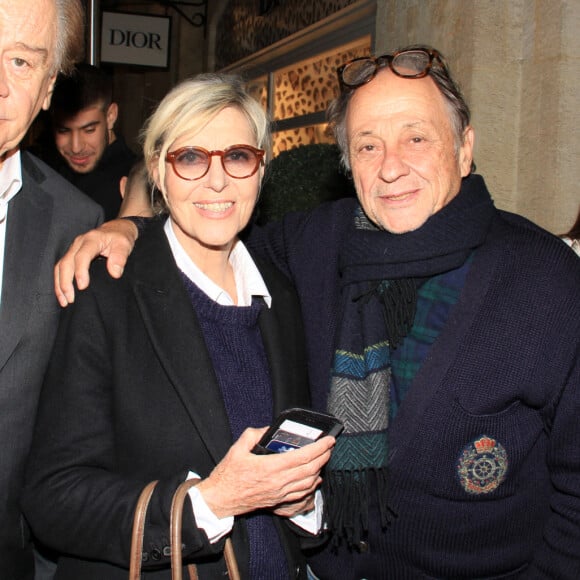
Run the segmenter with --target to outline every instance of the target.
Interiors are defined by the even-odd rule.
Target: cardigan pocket
[[[431,493],[437,497],[461,501],[491,501],[512,496],[520,487],[520,482],[527,488],[534,479],[540,486],[547,476],[545,457],[547,441],[543,430],[544,426],[539,412],[516,401],[504,410],[494,414],[474,415],[462,407],[458,400],[453,400],[448,406],[445,419],[437,422],[435,438],[431,441],[430,478]]]

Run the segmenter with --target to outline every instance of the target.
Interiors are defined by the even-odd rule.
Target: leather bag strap
[[[144,529],[147,511],[150,500],[158,481],[152,481],[144,488],[140,495],[136,506],[133,525],[131,543],[130,559],[129,580],[140,580],[143,548]]]
[[[184,502],[190,488],[198,484],[200,480],[195,478],[186,481],[179,486],[173,497],[170,522],[171,530],[171,556],[172,576],[173,580],[182,580],[182,563],[181,548],[182,544],[181,537],[183,508]],[[237,562],[230,536],[225,540],[224,553],[224,557],[228,573],[229,580],[241,580]],[[188,568],[191,580],[197,580],[197,571],[194,565],[190,565]]]
[[[224,549],[224,557],[230,580],[241,580],[241,576],[239,570],[232,542],[230,537],[228,537],[225,542]]]

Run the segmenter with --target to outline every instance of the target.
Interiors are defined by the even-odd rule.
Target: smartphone
[[[292,408],[284,411],[280,414],[252,451],[257,454],[263,454],[282,453],[294,450],[313,442],[326,435],[338,436],[343,429],[343,424],[337,418],[332,415],[301,408]]]

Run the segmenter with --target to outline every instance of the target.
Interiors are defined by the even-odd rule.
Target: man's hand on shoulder
[[[75,298],[73,281],[73,277],[79,290],[85,290],[89,284],[89,268],[92,260],[99,256],[107,257],[107,268],[110,275],[114,278],[121,278],[127,260],[132,250],[139,233],[136,225],[130,219],[115,219],[103,224],[98,228],[77,237],[66,253],[55,266],[54,273],[54,279],[55,293],[60,305],[64,307],[73,302]]]

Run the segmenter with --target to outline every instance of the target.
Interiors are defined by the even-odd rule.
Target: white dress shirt
[[[1,292],[3,277],[6,230],[8,215],[8,202],[21,190],[22,184],[22,176],[20,151],[16,150],[13,154],[8,156],[2,163],[0,167],[0,302],[1,300]]]

